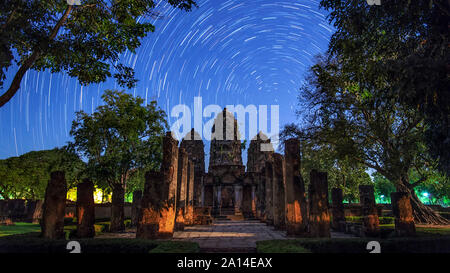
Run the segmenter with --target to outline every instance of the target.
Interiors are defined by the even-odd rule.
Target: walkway
[[[287,237],[285,231],[275,230],[273,226],[269,226],[256,220],[233,221],[231,220],[215,220],[212,226],[191,226],[185,227],[184,231],[178,231],[174,233],[173,240],[198,242],[202,253],[209,252],[256,252],[256,242],[261,240],[294,239],[290,237]],[[134,228],[122,233],[104,233],[96,238],[135,238],[136,229]],[[338,232],[331,232],[331,238],[351,238],[355,236]]]
[[[225,220],[223,221],[216,221],[210,226],[197,226],[185,227],[184,231],[174,233],[174,240],[192,241],[198,243],[202,252],[252,252],[256,251],[256,242],[263,240],[287,239],[285,232],[274,230],[274,228],[258,221],[235,221]]]

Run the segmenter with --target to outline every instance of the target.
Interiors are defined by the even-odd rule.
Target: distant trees
[[[0,4],[0,91],[6,79],[6,71],[17,62],[19,67],[9,86],[0,97],[0,107],[7,103],[16,93],[20,87],[21,81],[26,72],[31,69],[39,71],[47,69],[53,73],[65,71],[69,76],[78,78],[79,82],[84,85],[102,82],[113,75],[120,86],[131,88],[138,82],[134,77],[134,69],[119,62],[119,56],[127,50],[134,53],[141,43],[141,39],[154,30],[154,26],[149,21],[149,17],[159,16],[155,10],[155,2],[151,0],[126,0],[116,1],[80,0],[81,6],[68,5],[67,0],[3,0]],[[166,0],[173,6],[188,11],[197,4],[192,0]]]
[[[112,192],[112,209],[111,230],[123,230],[124,211],[123,210],[124,196],[130,181],[138,183],[143,170],[158,169],[162,159],[162,139],[168,126],[165,112],[158,108],[155,101],[145,106],[142,105],[143,99],[139,97],[135,97],[122,91],[116,91],[106,90],[102,97],[106,104],[98,107],[94,113],[88,114],[82,111],[78,112],[76,118],[73,122],[70,133],[74,140],[68,145],[72,150],[87,160],[86,174],[96,182],[99,187],[108,187]]]
[[[84,168],[84,164],[78,156],[69,152],[64,148],[57,148],[52,150],[35,151],[27,153],[19,157],[12,157],[4,160],[0,160],[0,196],[4,199],[17,199],[21,198],[38,200],[44,198],[45,193],[45,189],[50,178],[50,172],[60,170],[65,172],[67,181],[70,187],[76,185],[80,179]]]

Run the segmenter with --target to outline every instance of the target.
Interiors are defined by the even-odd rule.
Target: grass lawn
[[[76,231],[76,225],[69,223],[64,228],[66,236],[65,240],[50,240],[39,237],[41,230],[39,224],[23,223],[18,222],[11,226],[0,226],[0,253],[66,253],[70,252],[66,248],[67,243],[72,234]],[[197,243],[189,242],[160,241],[144,240],[124,238],[95,238],[93,239],[73,239],[80,243],[82,253],[196,253],[200,250]],[[108,230],[110,222],[103,222],[95,223],[95,229],[97,235]]]
[[[366,248],[368,242],[373,240],[380,242],[381,248],[381,252],[390,253],[450,253],[450,227],[441,227],[420,226],[416,227],[417,236],[409,238],[395,237],[391,235],[380,238],[302,238],[287,240],[270,240],[257,242],[257,252],[262,253],[366,253],[370,252]],[[380,226],[384,234],[388,234],[390,230],[394,231],[394,224],[385,224]]]
[[[33,232],[39,232],[41,231],[40,226],[39,224],[17,222],[15,225],[7,226],[0,225],[0,237],[2,237],[12,235],[28,233]]]
[[[121,238],[95,238],[93,239],[74,239],[80,243],[82,253],[196,253],[200,250],[197,243],[189,242],[158,241],[137,239]],[[8,236],[0,237],[0,253],[69,253],[66,247],[69,240],[51,240],[39,237],[39,233],[27,233]]]

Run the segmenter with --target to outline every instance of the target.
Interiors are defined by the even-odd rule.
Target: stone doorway
[[[208,207],[212,207],[213,205],[213,186],[206,185],[204,188],[204,206]]]
[[[222,188],[221,193],[221,197],[220,195],[221,201],[221,208],[224,209],[234,209],[235,205],[234,189],[233,186],[226,186]]]

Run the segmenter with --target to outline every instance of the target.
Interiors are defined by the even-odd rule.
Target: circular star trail
[[[137,87],[126,92],[145,98],[146,102],[157,100],[159,105],[170,116],[171,107],[184,103],[193,109],[194,96],[201,96],[204,108],[208,104],[229,105],[269,105],[280,105],[280,125],[294,121],[298,90],[303,83],[307,69],[313,62],[315,56],[326,51],[333,28],[328,24],[325,11],[318,9],[319,1],[267,0],[238,1],[200,0],[197,7],[188,13],[173,8],[164,1],[158,3],[156,9],[161,14],[161,18],[151,20],[157,29],[145,38],[135,55],[127,51],[121,57],[125,63],[135,68],[136,76],[139,80]],[[100,84],[81,86],[76,80],[63,73],[57,74],[29,71],[24,78],[20,90],[13,99],[0,110],[0,158],[15,156],[34,150],[50,149],[61,146],[71,139],[69,133],[75,111],[83,110],[90,113],[101,103],[101,95],[105,89],[120,89],[112,79]],[[17,69],[11,67],[7,75],[10,80]],[[176,119],[170,118],[168,123],[173,123]],[[254,136],[246,136],[248,140]]]

